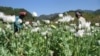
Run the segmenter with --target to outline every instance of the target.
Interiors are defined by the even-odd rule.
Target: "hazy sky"
[[[30,12],[33,12],[34,11],[38,13],[38,15],[45,14],[57,13],[58,12],[63,13],[61,12],[72,10],[81,9],[85,10],[83,9],[89,10],[93,10],[100,9],[100,0],[0,0],[0,6],[4,6],[16,8],[24,8]]]

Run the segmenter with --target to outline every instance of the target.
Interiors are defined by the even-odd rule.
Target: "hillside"
[[[32,20],[32,16],[30,12],[29,12],[23,8],[18,8],[6,7],[0,6],[0,12],[3,12],[7,15],[16,15],[17,16],[18,15],[20,11],[24,11],[27,12],[27,17],[26,15],[25,20]]]
[[[92,23],[99,22],[100,22],[100,9],[99,9],[95,11],[89,10],[82,10],[78,9],[80,10],[72,10],[64,12],[61,12],[65,15],[68,14],[75,17],[75,11],[81,11],[82,12],[84,17],[85,17],[87,21],[91,21]],[[6,7],[0,6],[0,11],[6,13],[4,14],[10,15],[14,14],[15,15],[19,15],[17,14],[21,11],[26,11],[27,12],[27,16],[26,16],[25,20],[33,20],[31,13],[26,10],[23,8],[18,8]],[[58,14],[60,13],[53,13],[55,14],[45,15],[41,15],[35,19],[46,19],[53,20],[58,19]]]

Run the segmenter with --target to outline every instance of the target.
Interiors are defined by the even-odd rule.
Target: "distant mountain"
[[[83,12],[92,13],[96,12],[95,11],[91,10],[83,10]]]
[[[39,19],[41,20],[42,19],[49,19],[49,20],[53,19],[57,17],[59,13],[53,13],[55,14],[45,15],[41,15],[38,17],[36,18]]]

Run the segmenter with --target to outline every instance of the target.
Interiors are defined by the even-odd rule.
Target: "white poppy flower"
[[[37,24],[40,25],[41,24],[39,20],[37,20]]]
[[[83,37],[84,33],[84,30],[77,30],[79,31],[75,33],[75,36],[79,37]]]
[[[29,21],[27,21],[26,20],[25,25],[29,25]]]
[[[11,29],[11,25],[9,24],[7,24],[6,27],[7,29]]]
[[[10,23],[15,22],[15,15],[11,16],[13,15],[6,15],[2,18],[4,22],[9,22],[7,23],[12,22]]]
[[[59,17],[63,17],[63,14],[58,14]]]
[[[36,12],[33,12],[32,15],[33,17],[37,17],[38,16]]]
[[[51,23],[50,22],[50,20],[41,20],[47,24]]]
[[[68,15],[66,16],[65,16],[59,19],[58,21],[61,22],[69,22],[75,19],[69,15]]]
[[[91,22],[86,22],[85,26],[86,30],[90,31],[91,27],[89,26],[91,26]]]
[[[0,18],[3,18],[5,16],[3,12],[0,12]]]
[[[40,30],[40,28],[38,27],[34,28],[30,31],[32,32],[36,32]]]
[[[71,27],[70,32],[74,33],[76,31],[73,27],[72,29]]]
[[[43,31],[45,32],[41,32],[41,35],[45,36],[48,32],[49,31]]]
[[[33,26],[38,26],[38,23],[36,22],[32,22]]]
[[[76,26],[76,24],[70,24],[70,26]]]
[[[95,26],[100,26],[100,24],[99,23],[95,23]]]

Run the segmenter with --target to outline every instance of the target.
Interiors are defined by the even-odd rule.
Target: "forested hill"
[[[23,8],[16,8],[8,7],[0,6],[0,12],[2,12],[6,14],[7,15],[17,15],[15,16],[19,15],[19,12],[22,11],[26,11],[27,13],[27,17],[26,15],[25,20],[32,20],[32,16],[30,12],[29,12]]]
[[[75,18],[75,11],[81,11],[82,12],[84,17],[85,17],[87,21],[91,21],[92,23],[99,22],[100,22],[100,9],[94,10],[96,11],[88,10],[82,10],[78,9],[80,10],[73,10],[62,12],[64,15],[68,14],[74,16]],[[27,16],[26,16],[25,20],[33,20],[33,18],[30,12],[26,10],[23,8],[18,8],[6,7],[0,6],[0,11],[6,13],[4,14],[10,15],[15,14],[13,15],[18,15],[20,11],[26,11],[27,12]],[[48,15],[41,15],[35,19],[50,19],[51,20],[58,19],[58,15],[59,13],[60,12]]]

